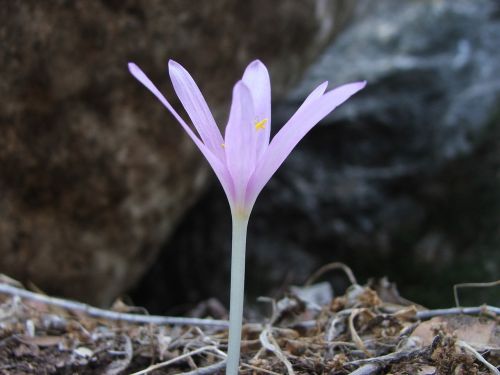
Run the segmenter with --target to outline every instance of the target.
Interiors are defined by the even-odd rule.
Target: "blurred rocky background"
[[[165,69],[169,57],[183,63],[198,81],[221,125],[226,121],[231,87],[249,61],[258,56],[270,67],[274,98],[273,127],[276,132],[316,84],[329,79],[330,87],[354,80],[368,79],[369,86],[310,133],[289,158],[258,199],[249,228],[247,271],[248,302],[254,303],[256,295],[274,295],[291,284],[301,284],[318,267],[333,260],[349,264],[360,280],[387,275],[398,284],[404,296],[432,306],[450,306],[453,283],[499,279],[500,271],[500,89],[500,3],[495,0],[364,0],[252,1],[220,0],[207,2],[107,0],[3,2],[0,8],[0,56],[3,72],[0,89],[0,271],[53,293],[104,305],[128,291],[134,301],[157,313],[185,311],[200,301],[213,297],[228,302],[230,249],[230,215],[223,191],[190,141],[161,105],[127,73],[126,62],[132,60],[142,67],[177,106]],[[469,303],[500,303],[498,289],[474,291]],[[323,277],[341,288],[346,280],[336,272]]]
[[[378,0],[357,2],[355,19],[314,63],[300,83],[275,109],[273,120],[275,128],[289,117],[315,85],[326,79],[333,86],[362,78],[368,80],[368,87],[338,110],[305,138],[266,188],[256,204],[249,228],[247,275],[248,303],[254,303],[257,295],[273,295],[290,283],[302,284],[315,269],[328,262],[341,261],[350,265],[361,280],[387,275],[397,283],[404,296],[431,306],[449,306],[453,304],[452,287],[454,283],[497,280],[500,275],[500,25],[500,2],[493,0],[408,1]],[[152,304],[191,302],[214,296],[226,301],[230,245],[230,216],[220,187],[215,185],[187,215],[143,285],[157,283],[159,277],[164,279],[162,291],[147,300]],[[497,288],[460,292],[464,303],[500,303],[500,292]],[[346,278],[334,272],[324,277],[342,288]],[[172,294],[170,286],[175,283],[183,295]]]
[[[276,98],[280,98],[341,28],[352,12],[348,0],[325,1],[319,0],[270,2],[265,0],[188,2],[180,0],[156,0],[16,1],[0,0],[0,60],[2,68],[0,97],[0,271],[25,282],[33,283],[46,292],[80,299],[102,305],[108,304],[136,283],[156,258],[160,248],[172,234],[180,220],[207,185],[208,167],[194,146],[167,112],[127,71],[127,61],[135,61],[167,92],[172,93],[166,69],[169,58],[178,60],[191,71],[201,86],[221,123],[225,122],[232,87],[249,61],[258,57],[266,61],[272,72]],[[166,266],[177,263],[173,257]]]

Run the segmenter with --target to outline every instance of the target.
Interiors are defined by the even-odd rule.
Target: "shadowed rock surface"
[[[316,84],[327,79],[331,85],[362,79],[369,80],[368,88],[347,103],[322,125],[312,130],[270,183],[257,202],[249,228],[247,285],[250,301],[254,302],[256,295],[271,294],[285,283],[302,283],[319,265],[333,261],[347,262],[360,277],[389,275],[398,282],[405,295],[420,302],[443,306],[451,303],[451,285],[461,282],[498,280],[500,260],[500,113],[500,49],[500,4],[494,0],[468,1],[410,1],[385,0],[363,2],[358,9],[357,21],[344,32],[310,70],[303,81],[274,114],[273,124],[282,124]],[[189,214],[158,266],[168,268],[165,285],[175,282],[189,302],[215,295],[227,299],[230,235],[229,211],[223,195],[217,186]],[[491,290],[489,297],[478,292],[470,303],[499,303],[497,290]],[[187,300],[167,289],[160,295],[170,295],[172,304]],[[176,268],[168,266],[168,257],[179,256]]]
[[[46,292],[78,298],[98,304],[106,304],[135,282],[155,258],[159,247],[171,233],[180,218],[206,185],[207,167],[190,141],[156,100],[127,73],[126,63],[132,60],[139,64],[160,87],[169,87],[166,68],[169,57],[177,60],[190,69],[223,124],[232,85],[240,77],[245,65],[256,57],[264,60],[272,71],[275,93],[278,97],[295,81],[305,67],[338,30],[349,13],[348,1],[282,1],[276,4],[261,0],[243,2],[226,0],[190,3],[183,1],[43,1],[4,2],[0,10],[0,59],[3,71],[0,86],[1,109],[0,166],[0,271],[23,281],[32,281]]]

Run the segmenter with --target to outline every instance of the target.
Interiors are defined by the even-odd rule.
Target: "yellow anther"
[[[221,147],[224,148],[225,148],[225,143],[221,143]]]
[[[266,124],[268,120],[266,119],[264,119],[258,122],[256,122],[255,127],[256,130],[260,130],[265,129],[265,124]]]

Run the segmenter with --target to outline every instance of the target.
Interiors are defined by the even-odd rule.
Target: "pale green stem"
[[[233,212],[232,229],[232,244],[231,267],[230,304],[229,335],[226,375],[237,375],[239,366],[242,325],[244,296],[245,262],[246,238],[249,215],[243,215]]]

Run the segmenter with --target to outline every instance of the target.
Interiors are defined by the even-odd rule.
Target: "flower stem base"
[[[230,308],[228,354],[226,373],[228,375],[237,375],[239,367],[243,312],[244,294],[245,262],[246,239],[248,222],[248,216],[238,215],[233,215],[232,226],[232,246],[231,267]]]

